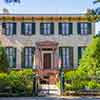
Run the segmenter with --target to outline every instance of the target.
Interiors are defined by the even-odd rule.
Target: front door
[[[44,53],[43,56],[43,65],[44,69],[51,69],[51,53]]]

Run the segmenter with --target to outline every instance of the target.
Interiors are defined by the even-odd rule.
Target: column
[[[17,22],[16,27],[16,35],[19,36],[21,35],[21,22]]]
[[[58,22],[54,22],[54,28],[55,30],[54,29],[55,36],[58,36]]]
[[[42,49],[40,48],[38,48],[38,65],[39,69],[43,69],[42,64],[42,58],[41,53]]]
[[[93,23],[91,24],[92,28],[91,26],[92,30],[92,32],[91,30],[92,34],[95,34],[95,23]]]
[[[51,57],[52,64],[51,69],[55,69],[55,50],[56,49],[52,48],[52,59]]]
[[[16,48],[16,69],[21,69],[21,55],[22,49],[20,48]]]
[[[73,32],[72,30],[73,34],[73,35],[77,35],[78,34],[77,31],[77,22],[73,22],[72,25],[73,23]]]
[[[74,47],[74,52],[73,56],[74,64],[74,68],[75,70],[78,66],[78,47]]]
[[[57,54],[56,50],[58,49],[54,48],[53,51],[53,68],[56,69],[57,69]]]
[[[41,68],[40,61],[40,51],[38,47],[36,47],[35,53],[36,57],[35,55],[36,59],[35,57],[36,61],[36,67],[39,67],[36,69],[41,69],[40,66]]]

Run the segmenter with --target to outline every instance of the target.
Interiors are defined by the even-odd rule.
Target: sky
[[[7,8],[8,9],[10,13],[27,13],[34,14],[38,13],[39,14],[43,13],[48,14],[46,13],[52,14],[50,13],[55,14],[69,14],[69,13],[73,14],[74,12],[74,14],[78,13],[76,14],[85,13],[88,7],[89,8],[95,8],[99,6],[100,6],[100,4],[98,4],[94,5],[93,2],[95,0],[19,0],[22,2],[19,4],[9,4],[5,3],[5,0],[0,0],[0,13],[2,13],[2,9],[5,8]],[[100,23],[96,23],[96,34],[99,30]]]

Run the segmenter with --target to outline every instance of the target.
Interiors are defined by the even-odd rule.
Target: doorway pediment
[[[58,43],[54,41],[50,41],[46,40],[47,41],[42,41],[36,42],[36,45],[39,46],[57,46],[58,44]]]

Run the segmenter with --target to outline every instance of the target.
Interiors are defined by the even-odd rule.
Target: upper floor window
[[[14,22],[5,22],[7,23],[2,23],[3,34],[8,35],[15,35],[16,33],[16,23]]]
[[[63,23],[59,23],[59,34],[65,35],[69,35],[72,34],[72,23],[65,23],[61,22]]]
[[[6,52],[9,64],[10,69],[11,68],[16,67],[16,48],[10,47],[6,47]]]
[[[91,34],[91,23],[83,22],[79,23],[78,22],[77,31],[78,29],[78,34],[84,35]]]
[[[35,23],[27,22],[23,22],[21,25],[21,33],[25,35],[30,35],[35,34]]]
[[[40,23],[40,34],[47,35],[54,34],[54,23]]]

